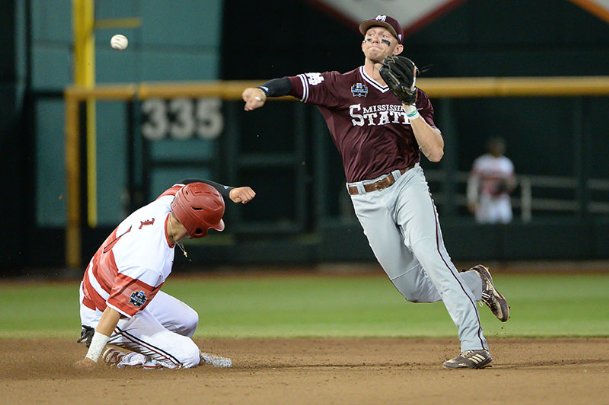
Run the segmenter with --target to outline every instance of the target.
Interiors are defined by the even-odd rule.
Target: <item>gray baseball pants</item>
[[[442,301],[457,328],[462,351],[471,350],[488,349],[488,345],[483,333],[476,304],[481,297],[482,285],[479,275],[474,271],[459,273],[455,267],[444,245],[437,212],[422,168],[417,164],[401,176],[398,170],[390,174],[397,178],[395,184],[383,190],[353,195],[351,197],[356,214],[372,249],[378,261],[396,288],[410,302],[431,302]],[[347,184],[361,187],[364,182]]]

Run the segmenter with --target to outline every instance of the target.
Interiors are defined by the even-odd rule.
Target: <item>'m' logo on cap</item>
[[[377,21],[381,21],[385,22],[386,18],[386,15],[379,15],[375,18]]]

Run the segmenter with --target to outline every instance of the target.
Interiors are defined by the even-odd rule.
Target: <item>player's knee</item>
[[[420,302],[419,296],[415,292],[409,291],[405,291],[407,292],[403,292],[402,294],[407,301],[415,303]]]
[[[200,350],[196,343],[189,338],[185,338],[183,343],[181,344],[177,353],[176,354],[177,359],[181,363],[181,367],[186,368],[196,367],[200,362]]]
[[[172,334],[167,336],[171,337],[170,344],[166,346],[161,346],[159,351],[151,355],[152,359],[159,365],[165,368],[173,369],[180,368],[189,368],[197,366],[200,362],[200,351],[197,345],[191,338],[171,332],[168,332]]]
[[[184,328],[184,336],[192,337],[198,326],[199,322],[199,316],[197,312],[193,309],[189,307],[189,310],[185,317],[183,328]]]
[[[189,368],[198,366],[201,360],[200,356],[200,352],[199,348],[194,345],[196,347],[190,348],[192,349],[188,351],[188,355],[182,363],[184,368]]]
[[[199,317],[197,312],[188,306],[184,305],[180,312],[179,317],[173,321],[171,325],[165,326],[170,330],[183,336],[190,338],[193,336],[198,326],[199,321]]]
[[[394,285],[400,293],[407,301],[415,303],[419,301],[419,296],[417,292],[400,279],[395,279],[397,280],[393,280]]]

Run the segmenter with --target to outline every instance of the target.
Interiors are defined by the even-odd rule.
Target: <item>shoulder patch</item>
[[[141,307],[142,306],[146,303],[147,299],[146,295],[145,295],[144,291],[140,290],[141,291],[136,291],[131,294],[130,299],[130,303],[137,307]]]
[[[324,81],[324,77],[319,73],[307,73],[305,74],[308,84],[314,86],[319,84],[323,82]]]

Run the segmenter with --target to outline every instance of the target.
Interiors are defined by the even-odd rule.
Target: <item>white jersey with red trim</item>
[[[467,199],[470,204],[475,204],[475,218],[478,223],[508,223],[512,221],[513,216],[509,189],[503,186],[515,182],[514,166],[511,160],[504,156],[497,157],[490,154],[486,154],[479,157],[475,160],[468,180],[467,191]]]
[[[88,266],[83,279],[82,288],[82,303],[90,309],[103,312],[107,305],[129,318],[144,309],[157,293],[171,272],[174,258],[174,245],[170,244],[165,226],[174,196],[183,185],[176,185],[166,191],[154,201],[134,212],[118,225],[97,251]]]
[[[503,194],[507,196],[507,192],[505,190],[499,191],[499,185],[502,181],[506,181],[514,177],[514,166],[511,160],[504,156],[497,157],[490,154],[486,154],[477,158],[474,162],[472,170],[472,176],[477,176],[479,180],[479,190],[481,194],[488,195],[496,197]]]

